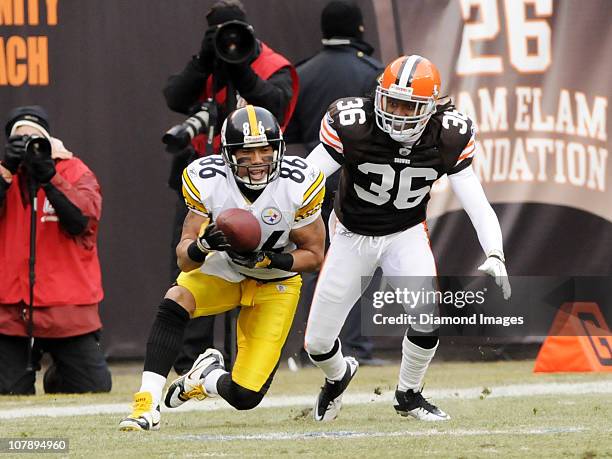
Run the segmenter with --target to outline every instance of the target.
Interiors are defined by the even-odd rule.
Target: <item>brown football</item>
[[[237,208],[232,208],[224,211],[219,214],[215,221],[217,226],[226,236],[230,244],[234,250],[241,253],[254,251],[259,245],[261,238],[261,229],[258,220],[249,212],[245,210]]]

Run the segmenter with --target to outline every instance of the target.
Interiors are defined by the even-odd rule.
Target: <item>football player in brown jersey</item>
[[[358,361],[343,356],[338,336],[349,311],[362,292],[361,278],[370,276],[379,265],[387,278],[410,284],[410,279],[435,279],[436,268],[427,233],[426,208],[433,182],[448,174],[451,187],[471,219],[486,258],[479,269],[493,276],[507,300],[511,292],[506,272],[500,224],[471,166],[473,155],[477,152],[472,121],[452,106],[439,101],[441,82],[438,70],[428,59],[417,55],[401,56],[389,64],[379,78],[374,98],[353,97],[340,99],[331,104],[321,123],[320,143],[307,158],[328,175],[342,167],[340,183],[334,204],[335,226],[330,223],[331,245],[319,278],[310,312],[304,345],[315,365],[322,369],[326,378],[315,404],[314,419],[320,421],[335,419],[340,408],[342,395],[358,368]],[[399,414],[430,422],[451,419],[446,413],[424,399],[421,393],[424,376],[438,345],[436,328],[417,323],[410,326],[403,340],[402,359],[394,405]]]

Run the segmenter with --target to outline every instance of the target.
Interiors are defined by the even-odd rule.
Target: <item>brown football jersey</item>
[[[392,234],[409,228],[425,220],[427,205],[432,184],[445,174],[457,173],[470,165],[475,150],[474,127],[470,119],[457,111],[450,103],[439,106],[431,118],[418,142],[409,148],[395,141],[376,125],[373,100],[369,98],[354,97],[339,99],[331,104],[321,123],[320,140],[334,159],[342,165],[340,182],[334,203],[334,212],[345,227],[358,234],[377,236]]]

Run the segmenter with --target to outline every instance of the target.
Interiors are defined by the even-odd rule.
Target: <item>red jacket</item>
[[[281,127],[284,130],[287,125],[296,106],[298,95],[298,76],[296,70],[287,59],[273,50],[261,41],[261,51],[257,58],[251,64],[251,68],[261,79],[266,80],[270,78],[274,73],[283,68],[288,67],[291,73],[292,81],[292,97],[286,110],[283,119],[283,123]],[[204,134],[200,134],[193,139],[192,144],[197,152],[201,155],[206,151],[206,144],[207,138]],[[209,77],[205,89],[200,97],[200,101],[204,102],[209,98],[212,91],[212,77]],[[227,94],[225,86],[215,96],[216,103],[224,104]],[[220,146],[220,134],[214,136],[213,145],[213,150],[218,153]]]
[[[57,173],[51,182],[91,220],[84,234],[74,237],[62,230],[54,210],[46,198],[44,190],[40,189],[37,194],[38,203],[36,233],[36,253],[34,306],[90,305],[101,301],[103,294],[96,239],[102,199],[99,187],[94,175],[80,159],[74,157],[57,161],[56,166]],[[30,206],[25,183],[17,173],[7,191],[5,203],[0,213],[0,304],[29,303],[29,288]]]

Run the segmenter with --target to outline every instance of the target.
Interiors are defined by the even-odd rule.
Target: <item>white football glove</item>
[[[484,263],[478,267],[478,270],[490,275],[495,279],[495,283],[502,289],[504,299],[507,300],[511,297],[511,287],[509,281],[508,275],[506,270],[504,257],[502,253],[496,250],[489,253]]]

